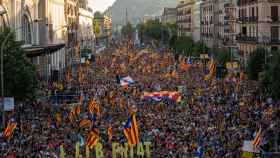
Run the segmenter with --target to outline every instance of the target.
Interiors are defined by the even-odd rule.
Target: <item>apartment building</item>
[[[172,23],[170,24],[176,23],[177,15],[177,9],[175,8],[164,8],[161,18],[161,19],[162,24]]]
[[[177,25],[178,29],[177,32],[178,36],[187,36],[191,37],[196,41],[200,40],[200,1],[192,0],[184,0],[186,1],[181,1],[177,6]]]
[[[246,62],[250,53],[258,47],[263,47],[269,50],[277,50],[280,48],[279,31],[280,22],[279,16],[280,0],[237,0],[238,10],[238,34],[236,39],[238,47],[242,55]]]
[[[216,4],[214,4],[213,0],[203,0],[201,4],[201,39],[208,47],[212,48],[214,45],[214,5],[218,5]]]
[[[43,0],[38,1],[30,0],[1,0],[0,3],[1,8],[5,10],[5,14],[3,14],[5,22],[5,27],[10,27],[14,31],[16,36],[16,40],[22,41],[23,45],[22,47],[32,62],[36,65],[40,80],[51,81],[52,77],[53,70],[59,71],[63,69],[65,61],[65,53],[63,49],[64,45],[63,37],[61,31],[55,31],[54,26],[63,25],[64,13],[64,0],[51,0],[53,1]]]
[[[93,51],[94,47],[95,40],[95,36],[93,30],[93,22],[94,16],[92,12],[86,9],[80,8],[79,11],[79,38],[81,49],[81,50],[86,49]]]
[[[225,49],[231,51],[237,51],[237,47],[235,37],[236,39],[236,31],[237,33],[236,25],[237,7],[236,0],[204,0],[201,4],[201,39],[208,47],[213,48]]]

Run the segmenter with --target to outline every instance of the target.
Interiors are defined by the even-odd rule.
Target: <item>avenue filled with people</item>
[[[127,139],[123,131],[127,120],[133,112],[136,116],[140,142],[151,142],[151,158],[240,158],[244,154],[242,148],[245,141],[253,141],[260,130],[259,140],[254,147],[259,151],[266,152],[273,152],[280,141],[279,133],[280,129],[280,107],[278,101],[264,95],[261,90],[260,83],[247,80],[241,73],[227,74],[223,79],[218,79],[209,70],[210,59],[208,64],[198,59],[190,59],[184,56],[177,57],[169,50],[158,50],[151,47],[142,49],[132,49],[122,45],[113,49],[106,50],[102,53],[95,55],[80,67],[75,78],[76,74],[66,74],[65,80],[61,81],[62,88],[50,86],[44,91],[45,99],[41,99],[15,107],[15,111],[7,113],[6,120],[16,122],[17,125],[12,134],[8,139],[2,134],[0,138],[0,154],[4,158],[14,158],[18,157],[25,158],[51,158],[60,157],[61,153],[60,147],[63,146],[66,158],[75,157],[75,143],[80,142],[80,157],[85,157],[88,133],[94,129],[98,131],[98,140],[103,146],[103,158],[113,158],[112,143],[116,142],[122,144],[126,143]],[[74,103],[69,103],[64,97],[50,97],[60,93],[61,96],[72,89],[74,95]],[[163,97],[146,95],[158,92],[163,92],[172,95]],[[94,100],[95,106],[93,112],[89,112],[89,103]],[[95,152],[93,148],[90,152],[91,157],[95,157]],[[89,124],[82,124],[82,120],[91,120]],[[73,112],[73,107],[79,107],[78,112]],[[129,81],[122,79],[129,76]]]

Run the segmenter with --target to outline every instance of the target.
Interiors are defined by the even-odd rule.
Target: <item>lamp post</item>
[[[5,38],[1,46],[1,62],[0,60],[1,68],[0,72],[1,76],[1,90],[2,112],[2,126],[4,129],[5,123],[5,118],[4,101],[4,69],[3,71],[4,67],[3,59],[4,57],[4,48],[6,43],[10,37],[13,33],[13,32],[23,28],[23,26],[19,27],[18,27],[13,30],[15,31],[10,30],[8,34]],[[43,21],[41,20],[37,19],[31,22],[32,23],[36,23],[40,21]],[[2,15],[6,13],[8,12],[2,12]]]

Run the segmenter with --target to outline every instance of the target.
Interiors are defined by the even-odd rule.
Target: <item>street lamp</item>
[[[9,38],[13,33],[13,32],[11,29],[8,34],[5,38],[1,46],[1,53],[0,51],[1,55],[1,91],[2,107],[2,125],[4,129],[5,123],[5,117],[4,102],[4,72],[3,68],[4,70],[3,58],[4,52],[3,54],[4,50],[4,47]],[[36,23],[40,21],[42,21],[42,19],[36,19],[30,23]],[[19,27],[18,27],[13,30],[16,31],[23,28],[23,26]],[[3,12],[2,12],[3,14],[5,13]]]

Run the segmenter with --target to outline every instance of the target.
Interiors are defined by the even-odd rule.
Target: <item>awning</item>
[[[59,50],[65,46],[65,44],[50,44],[46,46],[33,46],[25,47],[23,48],[26,53],[27,57],[31,57],[30,58],[34,57],[41,56],[53,53]]]

